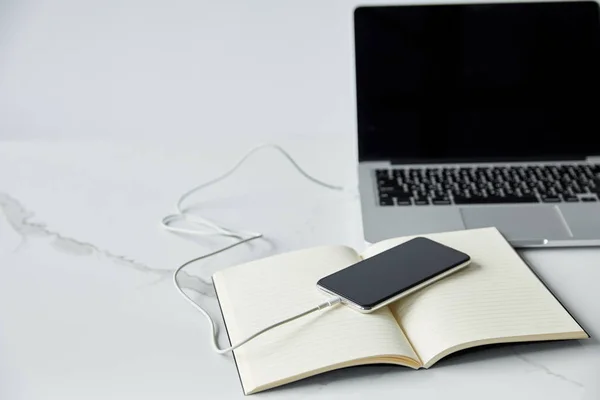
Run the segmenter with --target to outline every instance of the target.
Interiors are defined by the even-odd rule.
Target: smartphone
[[[424,237],[418,237],[338,271],[319,280],[317,284],[318,288],[327,293],[341,298],[343,303],[363,313],[369,313],[412,293],[467,266],[471,260],[467,254]]]

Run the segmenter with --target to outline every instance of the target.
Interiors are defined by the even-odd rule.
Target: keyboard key
[[[417,205],[429,205],[429,201],[426,199],[418,199],[414,201],[414,204]]]
[[[448,199],[433,199],[432,202],[432,204],[437,205],[450,205],[451,203],[452,202]]]
[[[379,197],[380,201],[382,199],[386,199],[386,200],[388,199],[393,200],[393,197],[388,193],[379,193]]]
[[[386,191],[380,191],[380,197],[382,196],[397,197],[401,198],[402,197],[410,198],[410,192],[406,192],[400,189],[394,189],[396,190]]]
[[[380,198],[379,203],[382,206],[392,206],[394,205],[394,201],[393,198],[389,198],[389,197],[387,198]]]
[[[579,202],[579,200],[576,196],[572,196],[566,195],[567,196],[563,196],[564,201],[567,202]]]
[[[542,201],[548,203],[557,203],[561,201],[561,200],[559,197],[555,196],[542,196]]]
[[[503,197],[497,196],[490,196],[486,197],[480,196],[465,197],[459,196],[454,196],[454,204],[488,204],[511,203],[535,203],[539,202],[536,196],[524,196],[520,197],[516,196],[507,196]]]
[[[379,169],[377,170],[376,171],[376,176],[378,180],[381,179],[385,179],[389,178],[389,170],[385,170]]]
[[[597,200],[597,198],[595,197],[583,197],[582,196],[581,201],[586,202],[596,202]]]
[[[388,187],[392,187],[397,185],[397,183],[395,180],[391,180],[386,178],[384,179],[378,179],[377,183],[378,187],[379,188]]]
[[[410,205],[411,195],[407,193],[398,193],[391,196],[395,198],[397,204],[408,202]],[[403,204],[401,205],[405,205],[407,204]]]

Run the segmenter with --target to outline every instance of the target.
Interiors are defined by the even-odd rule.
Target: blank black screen
[[[469,256],[459,251],[425,238],[419,237],[362,261],[321,279],[318,283],[322,287],[363,307],[370,308],[409,289],[430,279],[469,260]]]
[[[354,10],[359,160],[452,161],[481,159],[566,158],[600,153],[600,125],[597,115],[597,94],[600,87],[600,20],[597,2],[569,2],[565,3],[529,3],[361,7]]]

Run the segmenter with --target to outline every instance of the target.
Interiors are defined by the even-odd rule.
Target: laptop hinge
[[[434,158],[418,159],[411,158],[395,159],[391,161],[391,165],[406,164],[445,164],[468,163],[492,163],[499,162],[497,163],[506,162],[539,162],[550,161],[554,162],[559,161],[582,161],[587,160],[585,156],[576,155],[572,156],[566,156],[555,156],[511,157],[485,157],[453,158],[448,158],[438,159]]]
[[[600,163],[600,156],[588,156],[586,159],[586,161],[594,163]]]

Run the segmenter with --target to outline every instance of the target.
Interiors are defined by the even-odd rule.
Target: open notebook
[[[467,268],[371,314],[363,314],[341,305],[315,313],[270,331],[237,349],[234,354],[244,393],[250,394],[331,370],[355,365],[387,363],[416,368],[428,368],[447,355],[466,348],[494,343],[588,338],[587,334],[523,261],[495,227],[427,235],[421,235],[469,254],[473,261]],[[327,296],[316,288],[316,282],[322,277],[413,238],[412,236],[387,240],[373,245],[361,254],[350,248],[341,246],[320,247],[279,255],[233,267],[214,274],[213,279],[230,340],[235,343],[267,326],[320,304]]]

